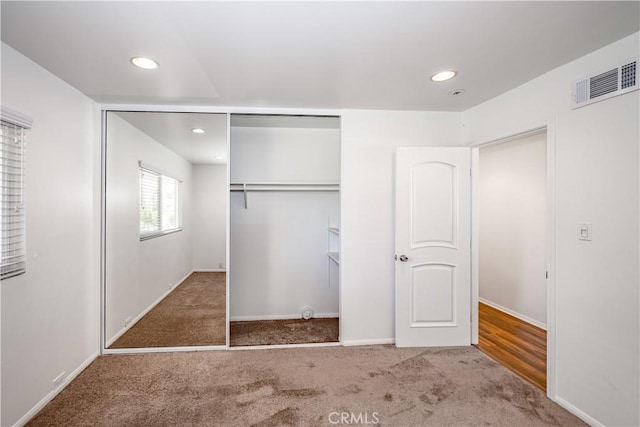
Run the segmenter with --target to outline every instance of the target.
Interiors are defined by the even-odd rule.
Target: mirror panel
[[[104,324],[105,348],[133,348],[226,345],[226,255],[227,169],[227,114],[108,111],[106,115],[105,265]],[[192,129],[203,129],[205,133],[194,133]]]

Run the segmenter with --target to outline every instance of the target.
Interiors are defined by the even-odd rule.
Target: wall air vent
[[[640,69],[637,65],[638,60],[636,59],[625,61],[617,66],[601,72],[595,73],[574,82],[572,89],[572,106],[574,109],[629,92],[640,89],[638,82]]]

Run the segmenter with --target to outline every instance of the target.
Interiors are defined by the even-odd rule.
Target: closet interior
[[[340,196],[340,121],[338,117],[251,115],[231,115],[229,168],[230,172],[230,274],[229,278],[230,346],[247,346],[339,342]]]

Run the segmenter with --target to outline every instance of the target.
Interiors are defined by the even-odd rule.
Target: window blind
[[[160,191],[161,175],[147,169],[140,167],[140,231],[141,235],[148,234],[160,231],[161,227],[160,202]]]
[[[175,229],[179,227],[179,181],[173,178],[165,176],[161,176],[161,197],[162,205],[161,212],[162,230],[168,230]]]
[[[151,169],[140,162],[139,166],[140,188],[140,240],[145,240],[154,237],[181,230],[180,182],[178,179],[165,175],[158,171]]]
[[[0,119],[0,207],[1,211],[0,226],[0,280],[26,273],[26,226],[24,184],[25,158],[26,145],[25,138],[25,127]]]

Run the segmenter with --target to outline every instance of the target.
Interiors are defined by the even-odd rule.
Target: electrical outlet
[[[131,323],[132,319],[131,315],[130,317],[129,317],[125,320],[124,325],[126,327]]]
[[[62,384],[66,377],[66,372],[62,371],[64,372],[61,373],[52,381],[54,389],[55,388],[57,388]]]
[[[224,269],[224,265],[221,261],[219,264],[219,269]]]

